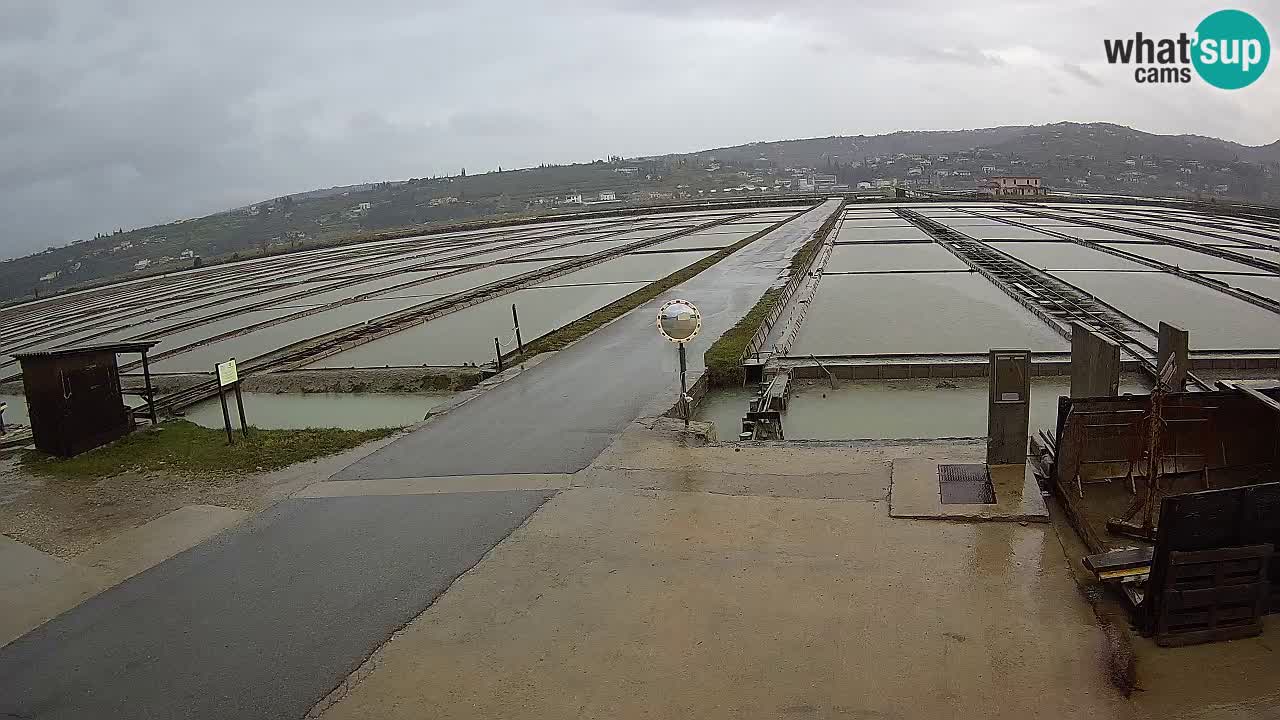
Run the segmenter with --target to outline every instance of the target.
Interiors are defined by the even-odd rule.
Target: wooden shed
[[[142,353],[145,385],[145,395],[154,422],[154,405],[146,354],[156,341],[118,343],[15,354],[21,365],[32,434],[36,447],[49,454],[70,457],[113,441],[131,432],[134,427],[133,413],[124,401],[120,383],[117,353]]]

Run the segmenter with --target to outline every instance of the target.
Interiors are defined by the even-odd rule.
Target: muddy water
[[[1210,276],[1236,288],[1246,290],[1267,298],[1280,302],[1280,276],[1242,275],[1233,275],[1224,274]],[[1275,259],[1280,263],[1280,255]]]
[[[444,365],[488,362],[495,356],[493,338],[499,337],[506,352],[514,349],[511,304],[518,305],[523,340],[528,341],[584,316],[643,287],[647,283],[707,256],[711,252],[677,252],[625,256],[547,281],[538,286],[524,289],[486,301],[318,361],[308,367],[321,368]]]
[[[967,270],[967,266],[954,255],[940,245],[931,243],[901,243],[897,244],[849,244],[836,246],[823,269],[826,273],[868,271],[939,270]]]
[[[1090,248],[1068,242],[991,242],[992,247],[1040,269],[1057,270],[1065,269],[1078,270],[1129,270],[1140,271],[1153,269],[1139,263]]]
[[[489,300],[323,359],[307,367],[325,368],[437,365],[458,365],[491,361],[495,354],[493,339],[499,337],[506,351],[514,350],[511,305],[518,305],[523,339],[530,340],[585,315],[644,286],[643,282],[529,288]]]
[[[791,351],[792,356],[885,353],[917,353],[922,354],[972,352],[985,353],[991,347],[1026,347],[1038,351],[1068,350],[1068,342],[984,278],[971,272],[824,276]]]
[[[795,385],[782,422],[786,439],[830,440],[955,437],[982,437],[986,435],[987,382],[985,378],[960,378],[951,380],[840,381],[833,391],[829,384],[805,381]],[[705,400],[697,419],[714,422],[719,440],[735,439],[740,431],[742,416],[753,393],[749,388],[714,393]],[[1030,429],[1052,428],[1056,425],[1057,397],[1069,393],[1069,378],[1057,376],[1033,379]],[[1126,376],[1121,382],[1121,392],[1145,393],[1147,387],[1139,378]]]
[[[327,393],[289,394],[243,393],[247,422],[256,427],[274,429],[297,429],[311,427],[334,427],[357,430],[407,426],[423,420],[427,412],[451,399],[454,394]],[[223,428],[223,420],[220,401],[215,397],[186,410],[186,419],[206,427]],[[239,427],[234,400],[229,397],[233,426]]]
[[[1280,325],[1274,313],[1195,282],[1166,273],[1131,273],[1121,272],[1097,273],[1064,271],[1053,273],[1060,278],[1081,288],[1153,328],[1163,321],[1182,326],[1189,331],[1191,347],[1198,350],[1273,348],[1280,346]]]

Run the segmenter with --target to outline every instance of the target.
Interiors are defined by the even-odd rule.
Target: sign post
[[[687,301],[678,299],[665,303],[659,310],[657,318],[657,327],[661,335],[678,346],[680,377],[680,403],[685,427],[689,427],[691,398],[687,395],[686,374],[687,365],[685,344],[694,338],[699,333],[701,324],[700,313],[696,306]]]
[[[218,381],[218,391],[223,413],[225,427],[228,439],[228,444],[233,444],[233,433],[229,410],[226,396],[227,388],[231,388],[234,392],[238,410],[242,433],[246,439],[249,435],[237,368],[235,359],[231,357],[228,361],[216,364],[215,369]]]
[[[524,356],[524,350],[516,304],[512,303],[512,308],[513,320],[516,340],[518,349],[520,356]]]

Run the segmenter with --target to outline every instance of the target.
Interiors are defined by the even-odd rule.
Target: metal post
[[[687,398],[686,383],[686,356],[685,343],[682,342],[678,344],[679,353],[681,405],[685,428],[689,427],[690,417],[689,419],[690,409]]]
[[[241,388],[241,384],[238,380],[234,386],[235,396],[237,404],[242,433],[245,438],[249,437],[248,427],[242,397]]]
[[[234,444],[231,422],[224,389],[219,382],[219,388],[218,390],[224,419],[224,423],[229,445]]]
[[[516,304],[512,303],[512,308],[513,320],[517,344],[520,356],[523,356],[524,350],[518,317]]]
[[[495,343],[495,350],[497,361],[497,368],[498,372],[503,372],[503,364],[501,348],[499,338],[495,337],[494,339]]]
[[[147,398],[150,419],[153,427],[158,424],[157,415],[154,400],[154,392],[152,387],[147,354],[145,349],[141,351],[142,361],[142,366],[144,374],[144,381]]]

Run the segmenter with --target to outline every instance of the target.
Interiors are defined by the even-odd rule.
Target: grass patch
[[[510,358],[504,357],[504,362],[515,363],[541,353],[560,350],[598,328],[657,297],[668,290],[683,283],[772,231],[787,221],[782,221],[720,250],[713,254],[666,276],[591,313],[527,344],[523,355],[516,354]]]
[[[763,295],[753,308],[736,324],[716,341],[704,354],[704,361],[709,387],[714,388],[743,384],[742,356],[748,344],[777,302],[782,294],[782,288],[769,288]]]
[[[279,469],[295,463],[337,453],[396,432],[396,427],[361,431],[340,429],[268,430],[252,428],[248,439],[237,433],[235,445],[227,446],[225,431],[205,428],[184,420],[171,420],[154,429],[135,432],[112,444],[66,459],[30,450],[21,457],[23,467],[32,473],[67,479],[98,479],[130,471],[151,472],[160,471],[182,474],[240,474]]]
[[[781,298],[783,288],[769,288],[761,297],[749,312],[736,324],[716,341],[704,354],[705,373],[710,388],[741,386],[745,378],[742,366],[743,357],[749,343]],[[815,255],[819,252],[823,242],[843,212],[844,204],[819,227],[812,238],[802,246],[789,263],[789,275],[806,272]]]

